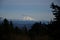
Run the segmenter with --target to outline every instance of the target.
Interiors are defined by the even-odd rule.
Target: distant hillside
[[[18,21],[12,21],[15,28],[17,25],[19,28],[23,28],[25,25],[29,30],[31,27],[35,22],[36,21],[20,21],[16,20]]]
[[[31,28],[31,26],[37,21],[29,21],[17,20],[9,20],[7,21],[12,21],[14,28],[17,26],[17,27],[22,28],[25,26],[29,29]],[[42,23],[46,23],[47,25],[48,21],[41,21]],[[0,23],[4,22],[2,21],[4,20],[0,20]],[[39,22],[40,22],[40,21],[39,20]]]

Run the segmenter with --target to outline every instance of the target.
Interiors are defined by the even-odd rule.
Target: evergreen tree
[[[19,26],[16,26],[15,31],[15,33],[20,34],[22,32],[20,28],[17,27]]]
[[[60,40],[60,6],[56,5],[55,6],[53,2],[51,6],[51,8],[54,10],[52,11],[54,16],[55,16],[54,20],[49,26],[49,28],[50,32],[49,30],[50,36],[53,40]]]
[[[24,31],[26,35],[27,33],[27,28],[25,24],[24,26]]]
[[[3,24],[4,32],[9,32],[9,23],[7,19],[6,18],[3,20]]]
[[[56,17],[54,18],[55,20],[56,21],[60,22],[60,6],[56,5],[55,6],[53,2],[51,6],[51,7],[53,10],[53,15]]]
[[[14,30],[12,21],[10,21],[10,32],[13,32]]]
[[[6,18],[3,20],[2,26],[3,27],[2,30],[3,30],[2,34],[4,34],[2,35],[2,40],[10,40],[10,27],[9,27],[9,21]],[[3,36],[3,35],[5,35]],[[5,36],[7,36],[5,37]]]

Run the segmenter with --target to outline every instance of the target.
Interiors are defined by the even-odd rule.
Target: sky
[[[51,3],[54,2],[57,4],[58,4],[59,0],[58,1],[54,0],[0,0],[0,17],[3,17],[8,19],[12,19],[25,20],[31,20],[38,21],[45,20],[49,21],[53,19],[54,15],[53,17],[52,11],[50,7]]]

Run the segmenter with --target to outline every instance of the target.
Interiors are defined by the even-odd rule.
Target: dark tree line
[[[27,28],[25,27],[23,29],[21,29],[16,26],[15,29],[13,25],[12,21],[9,21],[5,18],[2,23],[0,24],[0,40],[11,40],[11,38],[13,36],[12,40],[16,39],[13,37],[17,35],[24,35],[24,34],[27,34]],[[11,35],[13,35],[11,36]]]
[[[57,5],[54,5],[54,3],[52,3],[51,7],[53,10],[52,12],[53,12],[53,14],[55,17],[54,20],[47,24],[45,24],[40,22],[38,23],[38,22],[32,25],[32,28],[28,31],[25,24],[25,27],[23,29],[21,29],[16,26],[16,28],[14,28],[12,21],[9,21],[6,19],[3,20],[3,22],[0,24],[0,40],[16,40],[17,39],[18,40],[18,38],[21,38],[22,37],[23,39],[26,40],[22,37],[24,35],[25,39],[27,35],[27,39],[28,37],[30,38],[29,40],[60,40],[60,6]],[[47,39],[44,39],[44,38],[47,38]],[[19,40],[22,40],[22,39],[19,39]],[[48,37],[46,37],[48,35]],[[15,39],[15,38],[17,38]],[[21,37],[20,36],[21,36]],[[28,39],[27,40],[28,40]]]

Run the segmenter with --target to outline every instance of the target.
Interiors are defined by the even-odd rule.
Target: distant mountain
[[[27,21],[19,20],[12,20],[14,27],[18,26],[19,28],[23,28],[25,25],[29,30],[31,28],[34,23],[36,23],[36,21]],[[48,24],[48,21],[41,21],[42,22],[42,25],[43,23]],[[39,21],[37,21],[37,22],[41,22]]]
[[[19,20],[21,21],[15,20],[17,21],[13,21],[12,20],[14,27],[18,26],[16,27],[23,28],[25,25],[29,30],[31,27],[35,22],[36,21],[23,21]]]
[[[7,21],[12,21],[14,28],[17,26],[17,27],[22,28],[25,26],[29,29],[33,26],[32,25],[37,21],[32,21],[24,20],[26,21],[20,20],[9,20]],[[48,21],[40,21],[43,23],[48,24]],[[0,20],[0,23],[4,22],[2,21],[4,20]],[[40,22],[39,20],[38,22]]]

